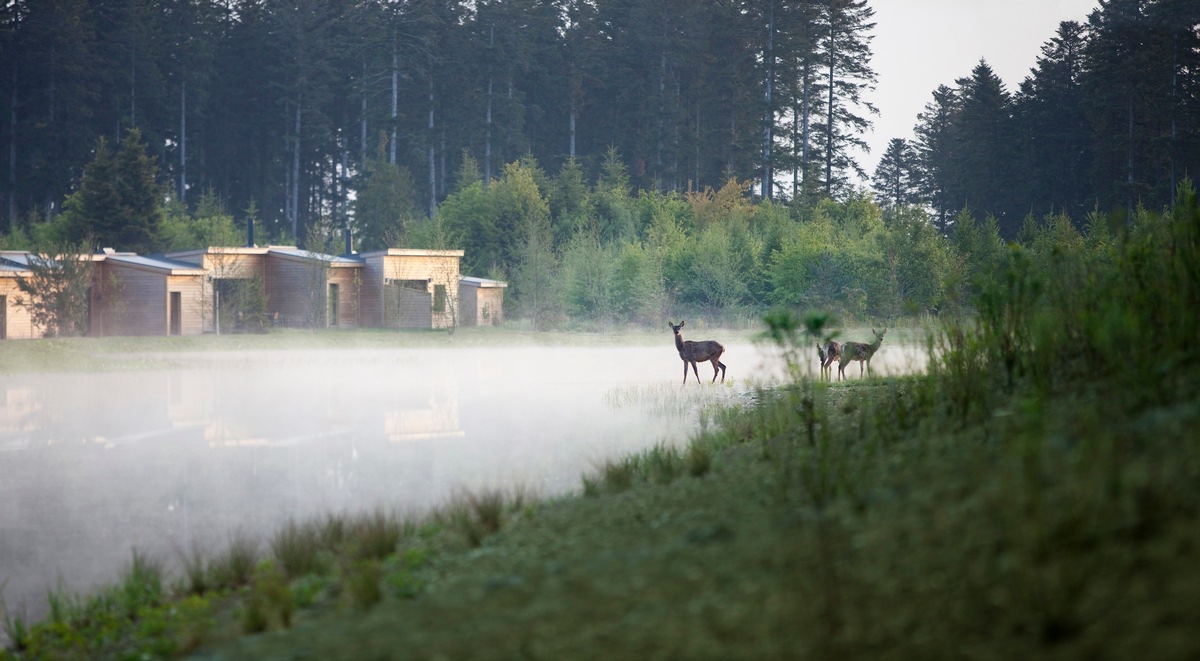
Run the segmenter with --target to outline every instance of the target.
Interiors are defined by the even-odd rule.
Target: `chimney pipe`
[[[254,247],[255,244],[254,239],[254,234],[253,217],[249,215],[246,220],[246,228],[247,240],[246,247]]]
[[[347,226],[344,230],[345,244],[345,255],[353,255],[352,240],[352,233],[351,229]]]

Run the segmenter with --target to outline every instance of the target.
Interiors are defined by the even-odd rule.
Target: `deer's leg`
[[[723,384],[725,378],[726,366],[722,363],[718,361],[717,365],[719,366],[721,373],[721,380]],[[715,373],[714,378],[715,380]]]
[[[688,369],[688,363],[685,359],[683,362],[683,383],[686,384],[686,380]]]
[[[694,373],[698,384],[701,383],[699,379],[697,363],[692,360],[691,365]],[[685,369],[686,371],[686,364]]]

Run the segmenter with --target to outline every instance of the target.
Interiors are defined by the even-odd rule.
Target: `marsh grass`
[[[293,578],[320,571],[323,565],[321,558],[322,553],[329,550],[318,522],[314,521],[302,523],[290,519],[272,534],[269,545],[273,556],[286,577]]]
[[[469,548],[479,547],[485,539],[499,532],[537,496],[525,486],[511,489],[487,488],[460,491],[452,498],[450,503],[435,513],[435,519],[460,536],[466,543]]]
[[[195,545],[186,550],[176,545],[174,551],[182,573],[179,591],[191,595],[202,595],[213,587],[212,577],[208,565],[207,557],[200,545]]]
[[[246,533],[238,532],[230,535],[228,544],[225,551],[212,560],[209,566],[213,583],[223,589],[238,588],[249,584],[253,578],[255,569],[260,557],[260,543]]]
[[[4,637],[8,648],[17,653],[24,651],[30,645],[30,630],[23,614],[10,612],[7,608],[3,608],[3,616],[2,621]]]
[[[377,508],[370,513],[353,518],[348,528],[345,543],[350,549],[351,555],[357,559],[377,561],[395,552],[405,531],[407,526],[400,521],[394,513],[381,508]]]
[[[739,396],[734,381],[731,379],[725,383],[710,387],[697,387],[685,388],[677,384],[630,385],[611,388],[604,393],[603,400],[608,407],[616,410],[635,408],[657,417],[676,419],[693,418],[701,411],[717,409],[729,404]]]
[[[128,617],[135,617],[141,608],[157,604],[164,596],[164,584],[165,568],[161,560],[134,549],[130,561],[122,575],[120,584],[123,607]]]

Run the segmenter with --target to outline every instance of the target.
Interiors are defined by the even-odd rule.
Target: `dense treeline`
[[[1065,212],[1080,222],[1091,210],[1116,211],[1128,217],[1140,205],[1157,209],[1170,203],[1179,180],[1196,176],[1200,163],[1200,4],[1190,0],[1102,0],[1085,22],[1065,21],[1044,45],[1036,66],[1015,92],[1010,91],[983,60],[967,76],[937,88],[917,121],[914,140],[892,139],[874,175],[875,188],[889,204],[922,202],[932,207],[944,229],[964,206],[997,219],[1004,237],[1014,238],[1026,217]]]
[[[1063,22],[1017,94],[1010,94],[984,61],[967,77],[935,90],[911,140],[893,139],[875,174],[876,200],[851,183],[861,172],[851,154],[869,125],[871,9],[865,0],[755,0],[704,3],[556,0],[449,2],[182,0],[171,2],[8,2],[0,11],[0,91],[9,107],[0,135],[9,157],[0,167],[10,226],[1,243],[14,248],[84,241],[143,253],[242,242],[244,222],[253,222],[258,241],[299,241],[323,235],[331,251],[342,226],[352,228],[360,249],[400,246],[465,248],[464,272],[510,280],[513,306],[540,326],[575,317],[619,323],[659,323],[668,310],[737,317],[778,305],[824,308],[856,319],[938,311],[961,306],[1003,242],[1070,225],[1079,233],[1170,205],[1174,189],[1200,162],[1200,8],[1178,0],[1104,0],[1084,24]]]
[[[862,95],[873,82],[867,37],[872,11],[865,0],[727,0],[699,3],[681,0],[301,0],[293,3],[276,0],[15,0],[0,4],[0,146],[0,190],[7,229],[55,216],[102,138],[118,144],[128,128],[139,128],[174,198],[190,208],[209,189],[240,219],[250,207],[281,234],[303,238],[310,223],[353,221],[361,235],[378,242],[403,232],[397,218],[429,217],[449,192],[465,151],[477,160],[486,184],[508,163],[527,155],[554,170],[573,156],[591,178],[610,147],[622,154],[636,189],[680,191],[720,185],[727,179],[793,181],[782,190],[759,186],[768,198],[795,194],[802,184],[825,194],[844,194],[860,168],[851,156],[874,112]],[[355,206],[355,196],[386,178],[394,206]]]

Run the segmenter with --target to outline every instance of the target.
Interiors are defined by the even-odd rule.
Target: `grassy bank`
[[[1045,227],[1007,255],[1005,269],[980,286],[974,318],[947,321],[930,340],[931,365],[923,376],[827,384],[803,379],[757,395],[754,404],[719,414],[686,449],[659,448],[609,463],[584,478],[579,496],[548,502],[510,493],[467,493],[430,519],[409,522],[385,512],[293,523],[261,543],[237,539],[215,558],[195,556],[174,586],[153,563],[135,557],[123,582],[86,604],[62,597],[46,623],[6,623],[18,658],[174,657],[239,658],[1033,658],[1195,658],[1199,656],[1200,454],[1194,431],[1200,423],[1200,209],[1187,189],[1173,211],[1145,215],[1112,236],[1100,222],[1084,236],[1060,226]],[[790,362],[812,361],[812,340],[825,334],[820,318],[776,314],[769,327]]]

